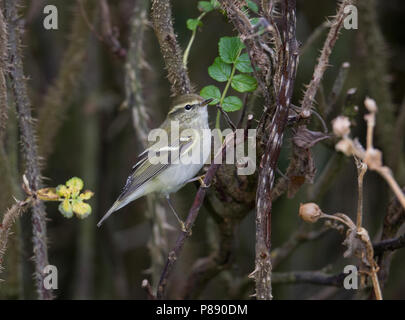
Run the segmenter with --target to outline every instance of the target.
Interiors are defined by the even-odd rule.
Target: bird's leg
[[[191,179],[185,182],[187,183],[184,184],[187,184],[191,182],[198,181],[200,182],[202,188],[209,188],[210,186],[211,185],[206,185],[204,181],[205,175],[200,175],[202,176],[198,176]]]
[[[183,232],[187,232],[187,230],[185,224],[180,218],[175,209],[172,203],[169,194],[168,196],[167,194],[166,199],[174,215],[178,221],[180,225],[180,227]]]

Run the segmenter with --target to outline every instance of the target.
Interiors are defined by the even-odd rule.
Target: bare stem
[[[195,39],[196,34],[198,27],[198,26],[192,31],[192,35],[186,48],[184,52],[183,60],[183,64],[186,69],[187,69],[188,58],[189,56],[192,45]],[[203,20],[202,19],[206,14],[206,12],[204,12],[196,19],[199,21]]]
[[[358,231],[362,226],[363,206],[363,184],[364,176],[367,170],[367,165],[365,164],[361,161],[356,158],[355,157],[358,171],[358,199],[357,216],[356,223]]]

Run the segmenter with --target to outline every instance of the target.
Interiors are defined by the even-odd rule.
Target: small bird
[[[98,227],[114,212],[125,206],[129,203],[137,199],[150,193],[155,192],[162,194],[167,200],[169,205],[180,224],[182,231],[186,230],[183,222],[179,217],[170,200],[170,194],[177,191],[189,182],[199,180],[203,183],[201,177],[194,178],[196,174],[200,171],[210,154],[211,148],[211,132],[203,129],[209,129],[207,105],[214,99],[209,99],[205,100],[197,94],[185,94],[174,99],[173,104],[165,120],[159,128],[165,130],[170,140],[173,124],[177,123],[179,131],[177,141],[170,141],[166,145],[150,144],[146,150],[139,155],[138,162],[132,167],[132,172],[128,178],[122,192],[112,206],[97,224]],[[163,163],[151,160],[157,156],[161,157],[166,156],[169,161]],[[191,154],[197,154],[198,159],[193,158],[194,161],[183,161],[191,158]],[[152,156],[148,156],[150,152],[154,152]]]

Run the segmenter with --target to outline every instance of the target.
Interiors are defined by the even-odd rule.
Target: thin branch
[[[302,106],[301,117],[306,118],[310,116],[313,103],[324,73],[327,67],[329,62],[329,58],[332,52],[334,46],[337,40],[345,18],[347,17],[348,13],[345,13],[344,8],[347,6],[352,4],[352,0],[344,0],[340,5],[336,16],[330,24],[331,26],[326,40],[323,46],[320,57],[319,57],[317,66],[315,68],[312,79],[305,92],[304,97],[302,101]]]
[[[37,146],[35,140],[35,131],[33,127],[34,120],[31,115],[31,104],[28,97],[26,83],[26,78],[24,74],[20,45],[20,29],[18,25],[17,4],[15,0],[5,0],[6,19],[8,24],[9,38],[9,58],[11,85],[13,90],[18,116],[22,147],[22,152],[26,167],[26,174],[29,184],[30,189],[34,192],[40,188],[41,184],[41,175],[38,157]],[[33,210],[32,218],[33,230],[33,245],[35,268],[35,274],[37,290],[40,299],[53,299],[52,290],[45,289],[43,285],[44,275],[44,268],[49,265],[48,258],[46,230],[46,214],[44,206],[41,201],[34,201],[32,206]]]
[[[281,2],[281,21],[278,27],[272,20],[272,6],[266,6],[264,11],[269,24],[269,30],[273,36],[278,60],[275,66],[276,70],[275,74],[271,75],[272,70],[271,59],[271,51],[265,50],[269,47],[257,37],[247,17],[240,9],[235,1],[229,0],[219,0],[238,32],[247,49],[254,70],[254,74],[265,99],[264,112],[259,126],[263,134],[261,141],[266,148],[260,163],[256,205],[257,209],[256,218],[256,249],[255,270],[249,275],[256,281],[256,298],[261,299],[271,299],[271,259],[270,255],[271,239],[271,210],[272,204],[270,192],[273,186],[275,172],[282,142],[284,129],[287,121],[288,114],[296,72],[298,53],[298,44],[295,37],[296,27],[295,0],[285,0]],[[270,120],[270,112],[273,108],[274,116]],[[275,108],[271,101],[275,100]]]
[[[344,62],[341,66],[339,70],[339,72],[337,78],[336,78],[331,91],[327,99],[326,104],[325,116],[328,116],[331,112],[333,110],[333,106],[336,104],[337,100],[340,95],[347,77],[350,67],[350,63],[348,62]]]
[[[362,227],[363,209],[363,184],[364,176],[367,170],[367,165],[365,164],[361,161],[356,158],[355,157],[358,173],[358,200],[357,215],[356,224],[358,231]]]
[[[301,245],[309,241],[313,241],[323,236],[328,230],[328,228],[323,228],[319,230],[313,231],[305,231],[303,224],[299,229],[295,231],[287,241],[279,247],[274,249],[271,254],[272,259],[273,269],[276,269],[285,259],[291,255],[291,253]]]
[[[404,248],[405,246],[405,234],[402,235],[397,238],[381,240],[381,241],[374,244],[374,251],[376,255],[380,254],[387,251],[393,251]]]
[[[294,272],[278,273],[273,273],[273,283],[278,284],[289,284],[308,283],[318,285],[342,287],[344,279],[348,274],[342,273],[334,275],[329,275],[323,272],[319,271],[292,271]]]
[[[224,270],[230,268],[232,256],[232,248],[234,236],[234,229],[237,221],[230,219],[221,219],[218,225],[219,231],[215,239],[218,246],[218,248],[208,256],[197,260],[192,267],[181,294],[181,299],[196,299],[206,286],[208,282]]]
[[[202,206],[205,197],[207,192],[207,188],[201,185],[198,190],[194,200],[192,206],[189,211],[185,224],[186,231],[181,233],[178,237],[175,244],[174,248],[169,252],[167,260],[164,268],[162,272],[157,290],[156,297],[160,299],[164,298],[166,288],[169,277],[174,266],[180,254],[186,240],[191,234],[191,230]],[[205,186],[209,186],[211,183],[216,173],[220,166],[220,161],[216,161],[214,160],[205,175],[204,182]],[[225,154],[227,144],[229,141],[233,141],[233,139],[225,139],[225,140],[220,151],[215,158],[219,157],[223,158]]]
[[[110,12],[108,4],[106,0],[100,0],[101,15],[102,31],[104,41],[115,55],[120,58],[124,58],[127,54],[126,50],[122,46],[119,40],[118,28],[111,26],[111,19]]]
[[[9,238],[11,228],[16,220],[22,213],[28,209],[31,199],[30,198],[24,201],[18,201],[4,214],[2,222],[0,228],[0,273],[2,272],[3,266],[2,268],[4,254],[7,248],[8,236]]]
[[[280,66],[279,69],[280,82],[275,85],[276,95],[276,110],[273,118],[268,124],[264,124],[265,131],[270,134],[266,143],[265,150],[260,163],[259,171],[258,188],[256,200],[257,213],[256,216],[256,250],[255,269],[251,275],[255,279],[256,285],[256,297],[259,299],[271,299],[271,259],[270,255],[271,243],[271,218],[272,206],[271,191],[273,187],[278,158],[280,153],[283,137],[284,130],[286,125],[294,84],[296,73],[298,53],[298,47],[295,34],[296,30],[296,5],[295,0],[289,1],[286,0],[282,2],[282,18],[281,29],[284,36],[282,40],[283,46],[282,56],[283,60],[278,62]]]
[[[161,50],[168,74],[168,78],[171,85],[171,91],[174,96],[185,94],[192,92],[190,81],[187,71],[183,63],[183,59],[181,50],[176,38],[173,27],[171,6],[169,0],[153,0],[152,5],[151,16],[155,32],[158,39]]]
[[[405,237],[403,234],[400,238],[395,238],[398,232],[398,231],[405,222],[405,209],[401,205],[397,198],[393,197],[388,206],[388,209],[384,218],[384,220],[381,237],[381,241],[373,246],[376,254],[376,258],[380,267],[379,273],[379,277],[381,281],[382,286],[384,286],[388,279],[390,270],[390,267],[393,255],[393,252],[388,250],[394,249],[398,249],[405,245]],[[380,250],[385,249],[387,250]]]

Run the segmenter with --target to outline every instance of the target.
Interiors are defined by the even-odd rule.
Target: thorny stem
[[[192,89],[187,71],[183,64],[182,53],[177,41],[173,26],[170,0],[153,0],[151,10],[151,20],[157,37],[168,74],[168,79],[171,85],[171,93],[176,96],[184,94],[191,93]]]
[[[311,113],[311,109],[315,98],[316,93],[319,87],[325,71],[329,63],[329,58],[332,52],[332,50],[338,38],[340,30],[343,26],[343,22],[346,17],[349,14],[344,11],[345,7],[353,3],[351,0],[346,0],[341,2],[335,19],[331,22],[330,26],[331,26],[326,40],[322,49],[321,54],[318,60],[318,63],[314,71],[313,78],[308,86],[303,98],[302,105],[302,109],[301,116],[305,118],[309,117]]]
[[[27,178],[29,182],[30,189],[34,191],[39,190],[41,183],[41,174],[38,157],[37,145],[34,138],[35,134],[31,112],[31,102],[29,100],[21,55],[20,42],[20,29],[18,25],[19,21],[17,11],[17,7],[18,1],[12,0],[7,0],[5,3],[5,9],[9,33],[9,57],[11,86],[13,90],[18,117],[21,138],[22,152],[26,166]],[[49,265],[48,256],[46,228],[46,214],[44,206],[42,202],[35,200],[32,205],[32,220],[33,236],[32,236],[34,256],[36,285],[38,294],[40,299],[52,299],[53,295],[52,290],[44,289],[43,282],[45,276],[43,272],[46,266]]]
[[[16,219],[25,211],[26,211],[31,203],[32,198],[28,197],[25,201],[18,201],[9,209],[7,211],[4,215],[0,228],[0,274],[2,270],[3,257],[7,248],[8,236],[9,238],[11,228]]]
[[[192,31],[192,35],[186,48],[184,52],[183,60],[183,64],[186,69],[187,69],[187,65],[188,59],[190,52],[190,50],[194,41],[198,27],[198,26]],[[204,12],[196,19],[199,21],[203,20],[202,19],[206,14],[206,12]]]

